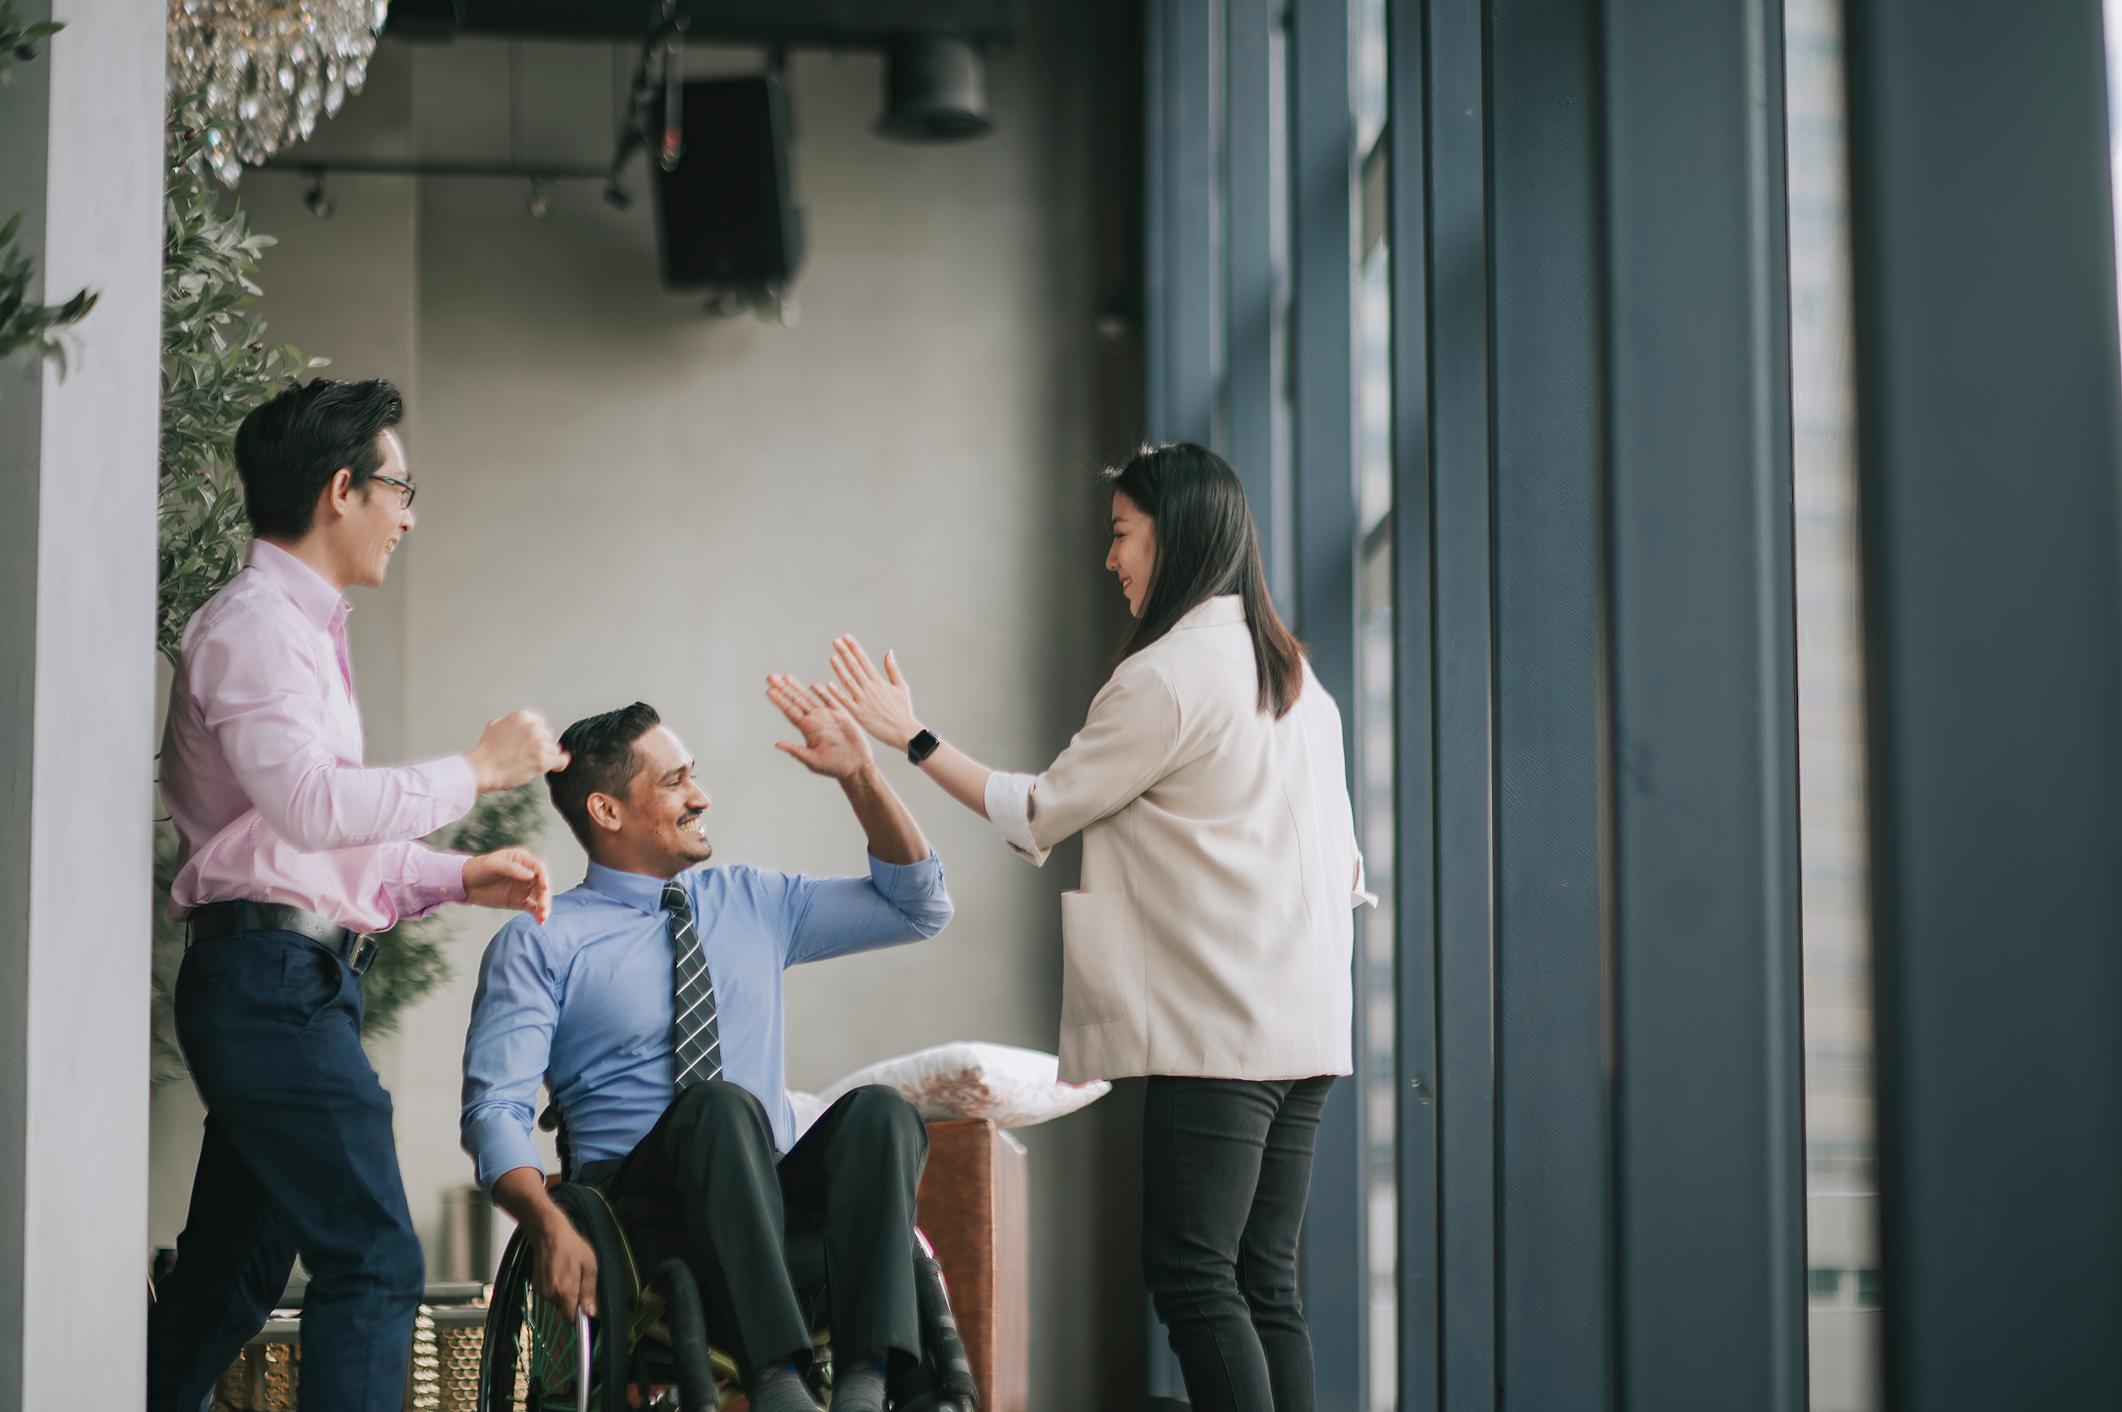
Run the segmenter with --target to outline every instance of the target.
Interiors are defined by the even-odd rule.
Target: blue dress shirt
[[[514,1167],[545,1165],[530,1135],[539,1084],[546,1083],[566,1115],[575,1165],[627,1155],[664,1112],[674,1095],[672,1055],[673,957],[661,895],[665,880],[591,864],[585,882],[555,899],[545,925],[518,914],[494,937],[484,956],[466,1044],[460,1133],[485,1189]],[[777,1146],[788,1151],[797,1136],[784,1078],[783,973],[788,966],[934,936],[953,915],[940,861],[934,857],[903,867],[870,858],[870,876],[823,879],[740,866],[700,867],[683,874],[716,996],[724,1078],[759,1097],[771,1117]]]

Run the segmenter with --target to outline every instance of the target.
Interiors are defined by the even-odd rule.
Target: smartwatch
[[[907,757],[912,765],[919,767],[936,751],[940,744],[939,738],[931,731],[924,728],[912,738],[907,747]]]

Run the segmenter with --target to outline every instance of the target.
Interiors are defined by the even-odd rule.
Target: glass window
[[[1387,124],[1385,110],[1385,7],[1381,0],[1359,0],[1354,16],[1354,97],[1359,161],[1354,198],[1363,214],[1354,314],[1358,599],[1358,696],[1355,713],[1358,827],[1371,889],[1380,905],[1358,918],[1358,1002],[1364,1009],[1361,1080],[1366,1124],[1364,1179],[1368,1229],[1369,1407],[1376,1412],[1397,1407],[1398,1379],[1396,1065],[1394,664],[1391,531],[1392,451],[1390,270],[1388,215],[1382,196]]]
[[[1355,0],[1354,27],[1357,38],[1353,79],[1357,153],[1370,151],[1387,122],[1387,60],[1385,0]]]
[[[1862,652],[1856,507],[1846,140],[1840,8],[1836,0],[1788,0],[1785,10],[1789,252],[1803,956],[1811,1406],[1815,1412],[1872,1412],[1881,1407],[1878,1242]],[[1858,1298],[1850,1299],[1845,1274],[1858,1271]]]
[[[1294,377],[1290,356],[1293,333],[1294,284],[1290,160],[1289,94],[1291,50],[1287,11],[1280,11],[1268,34],[1268,107],[1269,257],[1271,273],[1270,374],[1273,391],[1270,419],[1271,542],[1263,547],[1278,608],[1290,621],[1297,618],[1298,601],[1294,579],[1294,474],[1295,452]]]
[[[1366,864],[1366,887],[1379,898],[1377,909],[1358,915],[1358,1004],[1365,1008],[1365,1048],[1360,1060],[1367,1127],[1363,1182],[1368,1208],[1368,1314],[1370,1322],[1370,1409],[1385,1412],[1397,1406],[1398,1363],[1396,1106],[1395,844],[1393,719],[1394,681],[1391,526],[1387,519],[1366,544],[1359,591],[1358,826]]]

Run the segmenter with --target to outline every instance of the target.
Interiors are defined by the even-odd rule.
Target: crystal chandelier
[[[321,117],[336,116],[348,93],[360,91],[389,0],[170,0],[168,79],[172,97],[204,94],[207,160],[225,185],[235,186],[245,165],[261,163],[287,144],[309,138]]]

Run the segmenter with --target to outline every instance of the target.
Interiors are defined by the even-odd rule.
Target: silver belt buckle
[[[370,933],[351,933],[347,949],[347,965],[358,974],[364,973],[372,961],[377,950],[377,939]]]

